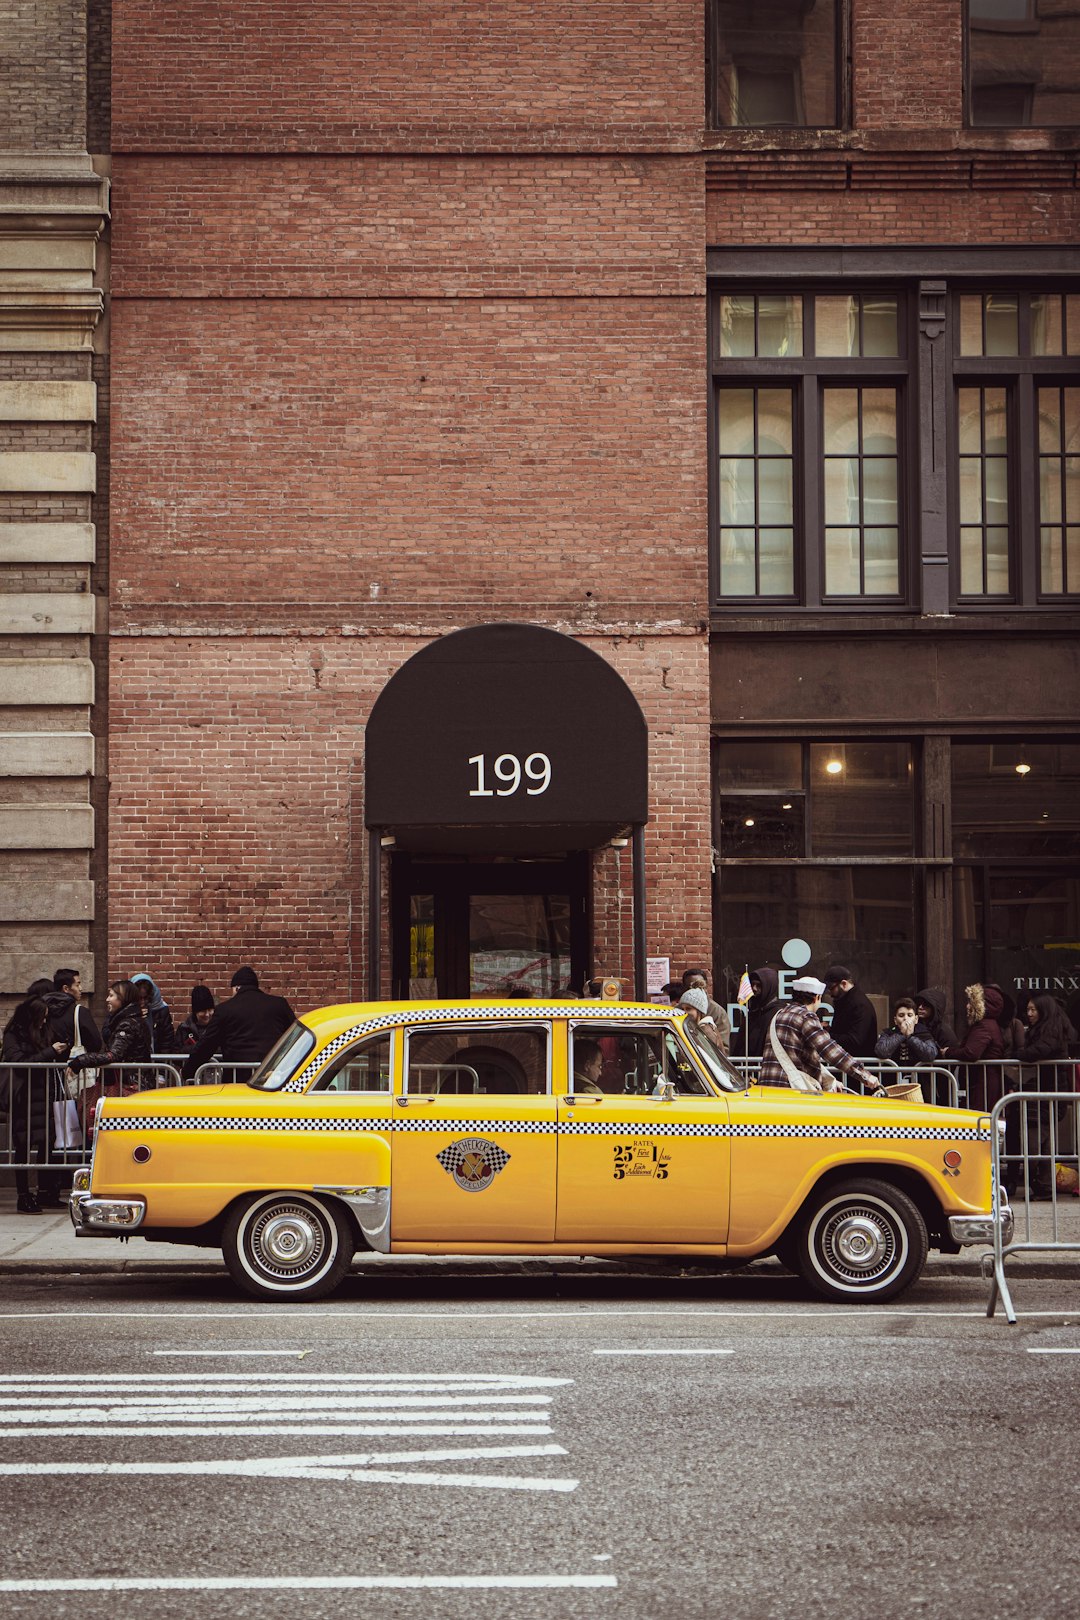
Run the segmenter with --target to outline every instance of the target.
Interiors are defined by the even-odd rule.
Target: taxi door
[[[558,1207],[555,1238],[560,1242],[725,1245],[728,1227],[730,1150],[727,1101],[712,1094],[672,1026],[600,1018],[570,1023],[565,1086],[558,1100]],[[669,1097],[653,1095],[658,1083],[675,1092]]]
[[[406,1030],[402,1078],[392,1109],[391,1243],[460,1248],[465,1243],[551,1243],[554,1239],[557,1146],[556,1105],[551,1089],[552,1026],[543,1020],[425,1022],[420,1018]]]

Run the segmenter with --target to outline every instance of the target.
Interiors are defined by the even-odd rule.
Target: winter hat
[[[193,1016],[201,1011],[213,1010],[215,1006],[215,1000],[212,992],[207,986],[200,984],[193,988],[191,994],[191,1012]]]
[[[844,980],[848,980],[855,984],[855,974],[850,968],[841,964],[832,964],[825,971],[825,984],[838,983]]]
[[[695,987],[688,990],[681,996],[679,1003],[681,1007],[693,1009],[704,1015],[708,1013],[708,999],[704,990]]]
[[[243,966],[234,973],[230,982],[232,988],[259,988],[259,981],[254,969],[249,966]]]
[[[805,976],[793,981],[791,986],[793,990],[807,993],[817,996],[823,995],[826,990],[826,984],[817,978],[810,976]]]

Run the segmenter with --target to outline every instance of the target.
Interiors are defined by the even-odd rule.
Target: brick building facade
[[[649,727],[648,952],[714,962],[720,980],[802,936],[815,954],[856,954],[867,986],[891,992],[972,972],[1079,974],[1074,747],[1080,578],[1075,369],[1080,340],[1077,143],[1065,88],[1037,79],[1044,0],[1023,13],[1025,92],[1005,89],[997,66],[1010,17],[983,28],[979,0],[761,6],[704,0],[416,6],[332,0],[315,15],[269,0],[233,7],[183,0],[163,15],[132,0],[61,0],[17,18],[28,76],[4,90],[19,118],[0,207],[8,254],[0,375],[37,384],[7,395],[18,468],[0,455],[0,559],[14,614],[0,657],[1,743],[12,876],[0,885],[0,992],[9,997],[59,952],[109,975],[149,967],[177,1005],[200,977],[219,990],[244,959],[300,1006],[364,994],[378,929],[383,994],[417,981],[464,993],[548,950],[553,981],[573,962],[633,979],[631,860],[619,841],[539,855],[527,842],[409,850],[366,824],[363,740],[372,705],[413,653],[461,627],[525,620],[582,641],[620,673]],[[19,266],[33,265],[35,310],[55,283],[56,220],[24,200],[59,174],[81,202],[75,344],[20,310]],[[1016,803],[1010,771],[1027,762],[1040,807]],[[987,823],[970,812],[1004,779],[1009,790]],[[449,956],[431,936],[452,927],[470,936]],[[43,630],[43,595],[62,599],[64,619]],[[1066,57],[1055,10],[1055,75]]]

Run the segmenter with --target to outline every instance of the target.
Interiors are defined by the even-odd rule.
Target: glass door
[[[393,992],[396,999],[548,998],[582,985],[588,970],[587,890],[590,858],[584,852],[555,860],[476,860],[466,857],[436,861],[396,854],[391,865]]]

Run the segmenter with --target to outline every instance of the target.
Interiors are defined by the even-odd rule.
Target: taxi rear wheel
[[[867,1178],[832,1186],[819,1198],[801,1224],[794,1249],[799,1273],[815,1292],[827,1298],[850,1302],[894,1299],[920,1276],[928,1251],[927,1229],[919,1209],[904,1192],[886,1182]]]
[[[231,1276],[246,1292],[260,1298],[317,1300],[332,1292],[347,1274],[354,1251],[354,1237],[346,1216],[335,1209],[331,1203],[309,1193],[277,1192],[257,1195],[241,1203],[229,1215],[222,1234],[222,1251]]]

